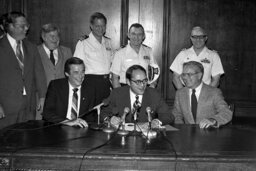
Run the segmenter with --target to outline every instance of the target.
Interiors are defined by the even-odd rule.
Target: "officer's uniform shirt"
[[[203,65],[204,69],[204,71],[203,82],[209,85],[211,82],[211,76],[213,77],[219,74],[223,74],[224,72],[222,64],[219,56],[217,52],[215,51],[210,50],[206,47],[205,46],[201,53],[197,56],[192,46],[191,48],[182,50],[177,56],[174,60],[169,69],[178,74],[182,74],[183,67],[183,63],[191,61],[195,61],[199,62]]]
[[[148,73],[148,65],[151,64],[157,64],[153,56],[152,49],[144,45],[141,45],[139,52],[140,53],[136,53],[136,51],[132,48],[131,47],[129,43],[128,45],[123,48],[119,50],[115,53],[111,68],[110,69],[111,72],[115,74],[120,76],[120,83],[126,84],[126,71],[130,66],[135,65],[140,65],[145,68]]]
[[[83,60],[86,67],[85,74],[102,75],[109,74],[110,65],[111,65],[113,51],[112,50],[111,42],[110,38],[102,37],[102,41],[101,43],[96,39],[92,33],[90,33],[88,37],[87,35],[84,40],[79,40],[76,46],[75,52],[74,53],[74,57],[77,57]]]

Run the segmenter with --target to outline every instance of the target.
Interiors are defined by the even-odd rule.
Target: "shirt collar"
[[[7,34],[7,38],[13,48],[15,48],[17,45],[17,43],[15,39],[10,35],[9,34],[8,32]],[[22,46],[22,42],[21,40],[21,44]]]

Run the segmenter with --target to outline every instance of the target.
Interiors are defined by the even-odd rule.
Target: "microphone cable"
[[[96,150],[102,148],[100,147],[104,147],[104,146],[109,144],[112,140],[115,136],[116,138],[117,133],[119,130],[121,126],[121,124],[119,124],[118,128],[115,132],[111,133],[114,134],[110,137],[112,138],[110,138],[105,142],[104,143],[90,149],[85,152],[82,157],[79,167],[78,171],[81,171],[82,166],[85,156],[89,153]]]

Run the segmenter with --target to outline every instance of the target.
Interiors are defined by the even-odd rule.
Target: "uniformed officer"
[[[111,84],[109,79],[110,67],[111,64],[113,51],[112,52],[111,40],[105,36],[107,20],[105,16],[101,13],[97,12],[90,17],[90,26],[91,32],[88,36],[84,36],[82,40],[79,40],[76,46],[75,51],[73,56],[79,58],[83,60],[86,68],[85,73],[85,78],[90,86],[94,87],[95,95],[95,105],[101,103],[103,99],[109,97]]]
[[[148,70],[148,66],[151,64],[155,64],[158,66],[153,56],[152,49],[142,44],[145,38],[145,34],[144,29],[142,25],[138,23],[135,23],[130,26],[128,34],[129,42],[126,46],[122,48],[115,53],[113,61],[110,70],[112,73],[112,84],[114,88],[120,87],[122,85],[126,85],[126,74],[125,76],[126,71],[130,66],[135,65],[140,65],[146,69],[147,72]],[[150,86],[154,87],[156,85],[156,81]]]
[[[183,84],[180,78],[181,72],[182,74],[183,63],[190,61],[195,61],[199,62],[203,65],[204,69],[203,82],[216,88],[219,84],[219,82],[220,76],[225,73],[224,72],[222,64],[219,56],[217,52],[215,51],[209,50],[206,46],[206,42],[208,38],[206,33],[201,27],[197,26],[192,29],[190,38],[193,46],[191,48],[187,49],[183,49],[176,57],[170,67],[170,70],[172,70],[174,75],[173,76],[173,82],[176,88],[179,89],[183,87]]]

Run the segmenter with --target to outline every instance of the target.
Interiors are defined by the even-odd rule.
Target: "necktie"
[[[53,64],[54,65],[55,65],[55,61],[53,53],[53,50],[50,50],[50,59]]]
[[[18,59],[18,61],[20,68],[22,71],[23,74],[24,66],[23,62],[24,58],[21,50],[21,41],[17,41],[16,44],[17,42],[16,51],[16,55]]]
[[[137,94],[135,97],[135,101],[133,105],[134,114],[133,118],[134,116],[133,120],[134,119],[135,122],[138,118],[138,113],[140,112],[141,104],[139,100],[139,96]]]
[[[71,119],[73,120],[77,118],[78,114],[78,95],[77,94],[78,88],[74,88],[73,91],[72,103],[71,114]]]
[[[195,93],[196,92],[194,88],[192,91],[191,98],[191,109],[195,122],[196,120],[197,106],[197,99]]]

